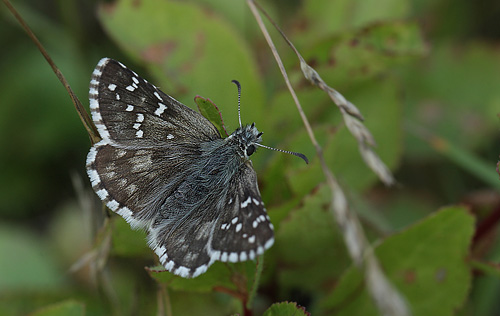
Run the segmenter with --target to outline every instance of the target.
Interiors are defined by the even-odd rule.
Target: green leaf
[[[212,292],[215,287],[221,287],[233,290],[236,290],[236,286],[232,281],[232,272],[225,263],[216,262],[209,268],[207,272],[193,279],[188,279],[177,276],[165,270],[165,268],[161,266],[146,268],[150,276],[158,282],[167,284],[171,289],[195,292]]]
[[[113,254],[126,257],[145,256],[153,253],[147,245],[147,240],[145,232],[141,230],[136,230],[132,229],[126,221],[119,217],[115,215],[113,222],[112,240],[113,244],[112,249]]]
[[[288,217],[282,221],[276,234],[276,242],[275,249],[277,253],[278,267],[276,272],[281,286],[286,289],[298,288],[309,291],[315,291],[322,288],[326,284],[335,282],[341,274],[349,266],[350,261],[345,249],[342,237],[338,234],[337,226],[329,209],[329,204],[331,199],[329,188],[324,184],[305,198],[301,207],[291,212]]]
[[[311,314],[306,311],[304,307],[298,306],[297,303],[291,302],[282,302],[280,303],[276,303],[274,304],[268,309],[264,312],[263,316],[310,316]]]
[[[30,316],[81,316],[85,315],[85,305],[80,302],[72,300],[68,300],[63,302],[62,302],[45,307],[38,310],[30,314]]]
[[[410,126],[425,132],[429,130],[433,134],[443,138],[465,150],[476,150],[480,149],[486,152],[491,148],[491,135],[498,135],[498,114],[500,106],[500,90],[497,83],[500,82],[500,63],[497,50],[489,45],[477,43],[469,43],[458,46],[442,43],[433,46],[432,55],[421,62],[406,66],[402,72],[402,81],[405,86],[413,88],[405,90],[405,97],[406,103],[404,115]],[[422,159],[437,158],[435,151],[418,137],[414,137],[412,133],[408,133],[407,142],[407,157],[420,163]]]
[[[411,2],[407,0],[339,0],[337,1],[305,1],[303,10],[306,16],[308,23],[308,32],[304,34],[303,40],[307,40],[313,38],[320,38],[326,35],[338,33],[342,31],[359,28],[388,21],[400,20],[407,16],[411,8]]]
[[[224,138],[229,135],[226,130],[223,120],[222,115],[216,104],[211,101],[210,99],[201,97],[196,95],[195,101],[201,114],[211,122],[218,130],[220,135]]]
[[[392,236],[383,241],[375,250],[377,256],[386,274],[396,287],[407,299],[415,316],[421,316],[437,315],[441,316],[452,315],[463,303],[468,293],[471,283],[471,271],[466,261],[472,236],[474,231],[474,219],[468,212],[466,208],[456,206],[443,209],[403,232]],[[379,315],[364,287],[363,277],[357,268],[353,267],[346,272],[333,292],[323,300],[321,308],[326,311],[333,312],[337,315]]]
[[[387,22],[369,26],[361,30],[343,33],[324,39],[317,43],[303,55],[306,60],[313,60],[316,65],[316,69],[327,83],[335,84],[334,88],[339,89],[339,85],[347,86],[353,82],[357,82],[369,79],[387,71],[395,65],[421,58],[426,53],[427,49],[418,24],[413,22]]]
[[[52,249],[45,239],[30,231],[12,224],[2,224],[0,227],[0,253],[5,254],[0,257],[0,292],[17,291],[53,291],[62,288],[66,282],[66,276],[62,273]]]

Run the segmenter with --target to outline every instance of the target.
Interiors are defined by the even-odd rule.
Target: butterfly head
[[[259,132],[255,126],[255,122],[250,125],[247,125],[240,127],[233,132],[227,139],[233,141],[237,146],[240,157],[244,159],[248,160],[251,155],[256,151],[256,148],[260,143],[262,141],[261,136],[264,132]]]
[[[238,115],[239,123],[240,127],[226,139],[235,139],[238,144],[239,153],[241,158],[248,160],[251,155],[256,151],[257,146],[277,151],[294,155],[301,158],[308,164],[308,158],[303,154],[275,148],[260,144],[262,140],[261,141],[261,136],[264,132],[259,132],[255,126],[255,122],[250,125],[242,126],[241,121],[240,109],[241,87],[240,83],[236,80],[232,80],[233,83],[235,83],[238,89]]]

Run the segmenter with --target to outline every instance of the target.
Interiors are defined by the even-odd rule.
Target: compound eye
[[[255,152],[256,148],[254,145],[251,145],[247,147],[246,152],[247,156],[250,156]]]

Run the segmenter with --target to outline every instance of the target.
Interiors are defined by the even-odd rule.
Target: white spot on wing
[[[95,147],[91,147],[87,156],[86,164],[88,165],[94,162],[97,154],[97,151]],[[93,171],[95,171],[94,169]]]
[[[101,200],[105,200],[108,196],[108,192],[104,189],[101,189],[95,193],[100,197]]]
[[[229,255],[228,260],[231,262],[237,262],[238,260],[238,253],[235,252],[231,252]]]
[[[265,249],[269,249],[274,243],[274,238],[269,239],[265,244],[264,247]]]
[[[174,273],[182,277],[188,277],[190,269],[186,267],[182,266],[181,266],[177,268]]]
[[[91,181],[91,185],[94,187],[100,183],[100,178],[96,170],[92,169],[88,169],[88,174]]]
[[[108,88],[110,91],[115,91],[116,87],[117,87],[116,84],[110,84],[109,83]]]
[[[133,111],[134,107],[135,106],[128,104],[130,105],[127,105],[126,111],[130,111],[128,112]]]
[[[136,137],[138,138],[142,138],[143,136],[143,131],[142,130],[138,130],[136,133]]]
[[[99,134],[103,140],[108,140],[110,139],[110,135],[106,128],[104,124],[98,122],[102,119],[100,114],[98,112],[94,111],[92,113],[92,117],[95,124],[98,130]]]
[[[210,262],[213,262],[217,260],[220,260],[221,256],[221,252],[219,251],[213,251],[211,255],[211,259]]]
[[[164,246],[159,246],[161,247],[157,247],[155,250],[155,253],[159,256],[161,257],[162,256],[166,253],[166,250]]]
[[[117,210],[117,214],[121,215],[122,217],[126,219],[132,217],[132,211],[126,207],[123,207]]]
[[[206,272],[208,268],[208,266],[206,265],[202,265],[197,268],[193,274],[193,277],[196,277]]]
[[[252,198],[249,196],[245,201],[241,203],[241,208],[244,208],[248,206],[248,204],[252,202]]]
[[[116,158],[120,158],[124,157],[127,153],[127,151],[122,149],[118,149],[116,152]]]
[[[240,224],[239,222],[236,226],[235,231],[238,232],[241,230],[242,226],[241,222]]]
[[[105,57],[106,58],[102,58],[98,63],[98,64],[96,68],[100,68],[110,60],[109,58]]]
[[[159,116],[167,109],[166,105],[160,102],[157,104],[159,105],[158,109],[154,112],[157,116]]]
[[[119,203],[115,200],[112,200],[108,202],[107,205],[112,211],[116,212],[119,207]]]
[[[171,271],[172,270],[174,266],[174,262],[173,261],[169,261],[168,263],[163,266],[169,271]]]
[[[163,101],[163,99],[161,97],[158,93],[158,92],[155,91],[154,94],[157,99],[161,101]]]

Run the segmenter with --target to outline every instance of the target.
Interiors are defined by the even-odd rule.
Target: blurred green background
[[[414,315],[500,315],[500,245],[497,234],[500,217],[500,183],[495,168],[500,152],[498,112],[500,108],[500,2],[492,0],[469,1],[463,0],[341,0],[291,1],[277,0],[261,3],[324,80],[360,108],[377,142],[376,152],[394,172],[399,185],[386,189],[360,158],[356,142],[344,126],[337,109],[324,93],[310,86],[301,75],[297,59],[275,31],[271,32],[304,108],[323,147],[326,158],[373,242],[383,243],[379,249],[382,262],[399,262],[405,250],[419,248],[403,271],[382,265],[414,306]],[[276,229],[276,245],[267,253],[262,283],[253,308],[257,315],[275,301],[294,301],[319,315],[344,314],[377,315],[370,300],[349,296],[349,284],[357,284],[342,239],[328,209],[329,197],[316,156],[269,50],[245,2],[229,0],[56,1],[17,0],[13,2],[48,51],[86,107],[91,73],[101,57],[116,58],[180,101],[193,108],[196,94],[213,100],[221,110],[229,132],[237,127],[236,89],[230,81],[235,78],[242,83],[242,121],[257,124],[266,145],[302,152],[312,160],[310,166],[291,156],[260,149],[252,158],[259,177],[260,190]],[[103,218],[101,205],[91,190],[85,171],[85,158],[91,143],[66,92],[36,48],[2,4],[0,32],[0,315],[22,315],[33,312],[37,315],[105,315],[109,314],[144,315],[155,313],[157,284],[142,267],[155,264],[141,232],[132,232],[121,219],[113,219],[112,250],[104,277],[114,290],[106,289],[87,266],[71,274],[69,268],[92,250]],[[210,287],[160,279],[159,283],[168,286],[173,315],[217,315],[241,312],[241,305],[230,295],[212,292]],[[443,289],[419,281],[426,278],[423,268],[442,265],[454,276]],[[207,274],[227,269],[224,264],[215,264]],[[415,277],[421,292],[410,288]],[[447,205],[462,205],[442,211],[437,210]]]

